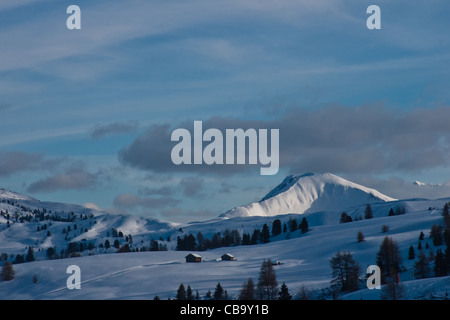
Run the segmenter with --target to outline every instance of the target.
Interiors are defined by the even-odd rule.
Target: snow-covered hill
[[[347,208],[370,203],[378,203],[394,201],[396,200],[377,191],[354,183],[337,176],[329,173],[323,174],[315,174],[310,173],[298,176],[287,176],[282,183],[276,187],[258,202],[239,207],[234,208],[222,215],[222,217],[253,216],[273,216],[283,214],[295,213],[299,214],[323,211],[341,211]]]
[[[119,214],[114,215],[75,205],[41,201],[6,190],[0,192],[0,257],[13,262],[18,255],[25,255],[31,246],[34,250],[36,261],[14,264],[16,279],[0,282],[0,299],[153,299],[157,294],[161,299],[173,298],[180,283],[189,284],[194,291],[198,289],[201,299],[220,282],[231,298],[236,297],[244,281],[251,277],[256,281],[262,261],[268,258],[282,263],[275,268],[279,283],[285,282],[294,296],[303,288],[313,291],[316,299],[330,284],[331,276],[329,260],[337,251],[350,251],[363,270],[369,265],[376,263],[376,254],[384,237],[390,236],[398,243],[403,260],[403,268],[399,278],[406,289],[404,299],[442,298],[450,288],[450,277],[414,280],[414,260],[408,259],[410,245],[417,249],[421,231],[426,235],[421,244],[428,256],[445,249],[445,245],[435,246],[429,237],[431,225],[442,223],[442,208],[450,198],[432,200],[422,199],[395,200],[372,189],[361,186],[331,174],[316,175],[308,174],[300,176],[290,176],[257,203],[233,209],[215,219],[180,225],[172,224],[146,218]],[[203,263],[185,263],[186,251],[176,251],[177,239],[201,233],[205,239],[210,239],[216,234],[224,235],[231,230],[236,231],[242,236],[263,229],[263,224],[272,228],[274,220],[280,220],[283,226],[305,216],[311,229],[307,232],[284,230],[279,235],[271,235],[268,243],[217,247],[203,251],[190,250],[203,256]],[[77,265],[82,269],[81,290],[69,290],[66,286],[68,265]],[[361,290],[341,297],[344,299],[380,299],[380,290]],[[158,240],[168,251],[142,252],[151,245],[151,239]],[[71,243],[83,244],[83,250],[74,255],[65,251]],[[121,248],[128,244],[132,252],[119,254],[113,244],[116,240]],[[352,223],[339,223],[342,210],[354,219]],[[362,219],[367,203],[372,207],[373,219]],[[235,256],[235,261],[221,261],[220,257],[226,252]],[[48,248],[54,248],[58,258],[50,260],[47,254]],[[363,232],[365,240],[358,243],[356,235]],[[398,208],[402,214],[389,216],[391,209],[396,213]],[[105,245],[107,241],[112,245],[109,249]]]

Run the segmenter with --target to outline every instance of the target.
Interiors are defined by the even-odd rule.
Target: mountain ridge
[[[345,179],[330,173],[319,174],[309,173],[298,175],[299,176],[289,175],[283,181],[259,201],[231,209],[219,216],[224,218],[240,216],[271,216],[294,213],[302,214],[317,211],[341,210],[350,207],[369,203],[397,201],[397,199],[387,196],[374,189],[368,188]]]

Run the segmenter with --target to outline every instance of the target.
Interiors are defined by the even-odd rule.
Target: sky
[[[450,37],[449,2],[444,0],[414,1],[316,0],[191,0],[187,1],[109,0],[17,0],[0,2],[0,186],[44,200],[82,204],[116,213],[129,213],[167,221],[184,222],[211,219],[234,207],[259,200],[289,174],[330,172],[397,198],[437,198],[450,196]],[[185,128],[192,132],[194,121],[202,121],[205,129],[280,129],[280,169],[276,175],[260,176],[259,165],[172,165],[169,152],[176,144],[169,139],[176,128]],[[381,8],[381,30],[368,30],[366,8],[374,4]],[[81,10],[81,30],[69,30],[66,25],[69,5],[78,5]]]

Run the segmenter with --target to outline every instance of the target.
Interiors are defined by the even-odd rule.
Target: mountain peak
[[[368,188],[342,178],[330,173],[319,174],[309,173],[299,175],[289,175],[277,186],[258,202],[235,208],[227,212],[222,216],[270,216],[282,214],[295,213],[301,214],[322,211],[338,211],[350,207],[371,203],[395,201],[395,199],[385,195],[374,189]]]

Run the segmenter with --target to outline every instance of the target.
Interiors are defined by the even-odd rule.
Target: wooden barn
[[[221,259],[225,261],[233,261],[234,259],[233,255],[232,255],[228,253],[223,255],[222,255]]]
[[[187,263],[192,262],[201,262],[202,260],[200,255],[191,253],[189,254],[185,257]]]

